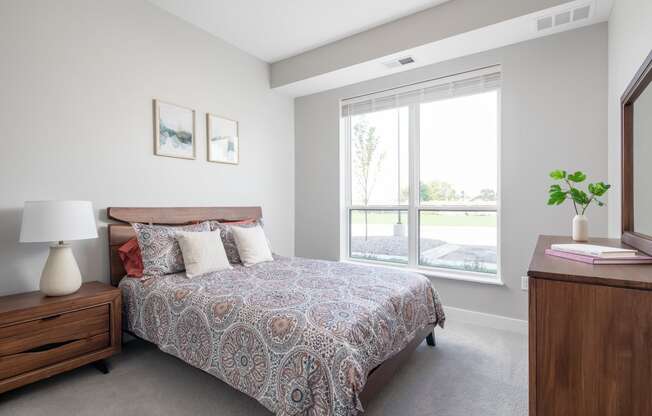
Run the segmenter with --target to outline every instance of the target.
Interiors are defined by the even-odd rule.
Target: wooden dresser
[[[107,371],[101,360],[119,352],[121,348],[121,293],[119,289],[99,282],[84,283],[79,291],[71,295],[58,297],[47,297],[39,292],[34,292],[0,297],[0,393],[89,363],[100,362],[99,369]]]
[[[613,415],[625,416],[652,415],[652,265],[607,265],[595,266],[545,255],[544,250],[554,243],[572,243],[569,237],[540,236],[528,271],[529,281],[529,416],[592,416]],[[590,243],[602,245],[621,246],[620,240],[606,239],[591,239]]]

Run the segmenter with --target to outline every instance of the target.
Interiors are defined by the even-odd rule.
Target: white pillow
[[[186,277],[191,278],[215,271],[231,269],[220,235],[219,231],[215,232],[179,232],[175,235],[181,249],[186,270]]]
[[[232,226],[231,230],[238,250],[239,255],[243,265],[248,266],[267,261],[273,261],[272,254],[262,227],[258,225],[252,227],[248,227]]]

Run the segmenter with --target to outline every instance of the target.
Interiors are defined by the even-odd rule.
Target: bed
[[[125,274],[116,249],[135,234],[129,223],[180,224],[196,221],[216,220],[226,222],[263,217],[261,207],[215,208],[108,208],[108,216],[121,224],[110,224],[108,232],[112,283],[122,288],[125,329],[136,336],[157,345],[159,349],[211,374],[255,399],[276,415],[352,415],[361,412],[368,401],[425,338],[434,347],[434,326],[443,326],[445,318],[439,296],[427,278],[419,274],[396,270],[351,264],[273,255],[275,260],[248,267],[237,265],[232,268],[188,280],[183,272],[152,278],[123,278]]]

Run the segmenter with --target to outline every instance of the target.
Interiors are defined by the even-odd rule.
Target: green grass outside
[[[480,227],[496,227],[497,223],[497,219],[495,213],[469,213],[468,215],[464,213],[453,213],[443,214],[432,212],[422,212],[421,217],[421,224],[432,226],[457,226]],[[396,224],[398,215],[397,212],[379,211],[368,211],[368,224]],[[364,224],[364,211],[352,211],[352,224]],[[407,212],[402,212],[402,223],[407,223]]]

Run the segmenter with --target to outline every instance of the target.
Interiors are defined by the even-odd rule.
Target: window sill
[[[506,286],[498,274],[494,277],[487,277],[482,273],[468,272],[428,268],[413,268],[405,266],[393,265],[367,260],[354,259],[349,258],[342,260],[342,262],[351,264],[366,265],[376,267],[413,272],[421,274],[431,278],[437,278],[469,282],[495,286]]]

